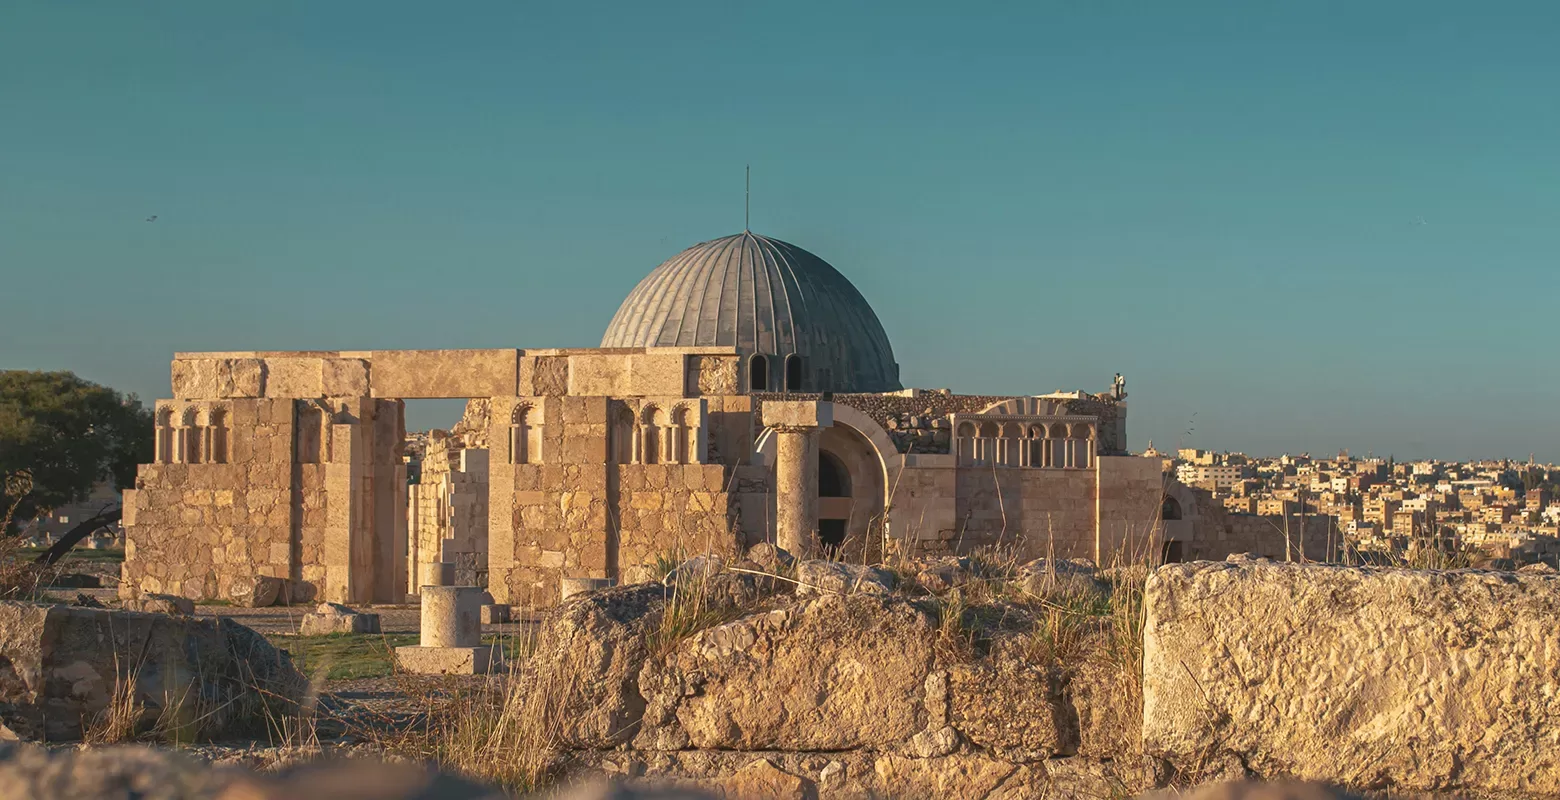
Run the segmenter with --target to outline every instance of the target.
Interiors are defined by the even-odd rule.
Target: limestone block
[[[513,396],[517,393],[518,351],[511,349],[478,350],[373,351],[368,373],[371,396],[382,398],[457,398]]]
[[[1560,789],[1560,709],[1550,699],[1560,693],[1560,667],[1552,656],[1560,644],[1554,621],[1560,613],[1560,577],[1472,571],[1434,572],[1261,563],[1201,563],[1161,566],[1147,582],[1142,736],[1145,749],[1180,766],[1233,755],[1259,776],[1283,775],[1360,786],[1387,785],[1410,791],[1555,795]]]
[[[254,608],[273,606],[287,597],[286,581],[280,577],[254,576],[234,580],[229,591],[229,600],[235,605]]]
[[[395,649],[398,668],[408,673],[436,675],[443,674],[486,674],[498,670],[502,663],[502,655],[499,646],[446,647],[442,646],[400,646]]]
[[[582,594],[609,588],[616,584],[612,579],[585,578],[561,578],[560,583],[560,600],[565,601]]]
[[[188,598],[167,594],[149,592],[124,601],[124,610],[151,613],[159,613],[182,616],[192,616],[195,610],[193,601]]]
[[[511,621],[511,606],[507,604],[488,603],[481,606],[481,623],[486,625],[507,623]]]
[[[361,359],[324,359],[321,364],[321,387],[323,396],[340,397],[367,396],[370,392],[369,369],[368,362]]]
[[[765,401],[761,407],[762,420],[765,427],[784,426],[807,427],[829,427],[833,425],[833,406],[832,402],[812,401]]]
[[[381,631],[379,614],[363,613],[343,605],[334,603],[321,603],[314,612],[303,616],[298,634],[307,636],[314,635],[376,633]]]
[[[322,380],[322,359],[315,357],[271,358],[263,360],[263,396],[273,398],[315,398],[325,396]]]

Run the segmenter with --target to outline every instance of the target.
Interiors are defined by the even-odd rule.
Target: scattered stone
[[[887,595],[892,592],[895,582],[893,573],[877,567],[846,564],[841,562],[820,560],[799,561],[797,568],[798,594],[806,595],[817,594],[858,594]]]
[[[83,728],[107,708],[119,681],[134,680],[134,696],[143,709],[139,722],[150,727],[170,705],[200,712],[198,734],[255,733],[251,728],[287,712],[285,706],[301,695],[305,683],[286,656],[253,631],[226,618],[201,618],[7,602],[0,604],[0,662],[9,678],[0,681],[0,721],[31,740],[67,741],[80,738]]]
[[[193,616],[195,608],[194,602],[188,598],[171,595],[155,593],[142,593],[138,597],[127,599],[123,602],[123,610],[130,611],[187,616]]]
[[[968,558],[950,556],[931,560],[918,572],[916,580],[924,588],[936,594],[946,593],[952,589],[968,584],[974,575],[972,564]]]
[[[766,570],[773,570],[792,566],[796,560],[792,554],[772,543],[764,542],[752,546],[748,549],[745,557]]]
[[[911,738],[907,749],[918,758],[936,758],[949,755],[958,748],[960,741],[959,733],[952,726],[944,726],[935,730],[924,731]]]
[[[686,586],[699,582],[706,581],[725,570],[724,560],[719,555],[707,554],[690,558],[669,572],[662,580],[664,586]]]
[[[229,600],[236,606],[256,608],[273,606],[284,600],[288,595],[287,581],[281,578],[268,576],[256,576],[234,582],[229,592]]]
[[[71,605],[77,607],[104,609],[108,607],[92,596],[82,593],[78,593]]]
[[[845,766],[839,761],[831,760],[820,770],[817,782],[823,788],[835,788],[844,783],[846,776]]]
[[[507,604],[488,603],[481,607],[481,622],[485,625],[502,624],[511,622],[511,606]]]
[[[374,613],[363,613],[344,605],[333,603],[320,603],[313,612],[303,616],[298,633],[304,636],[312,636],[334,634],[350,634],[379,633],[381,629],[380,616]]]
[[[802,800],[817,794],[810,780],[783,771],[767,759],[759,758],[729,777],[719,782],[723,794],[730,798],[762,798],[766,800]]]
[[[1525,565],[1515,570],[1520,574],[1545,575],[1557,574],[1557,570],[1555,567],[1543,562],[1536,562],[1536,563]]]
[[[1031,596],[1044,597],[1055,595],[1086,596],[1104,596],[1108,589],[1099,579],[1099,574],[1093,562],[1083,559],[1060,560],[1043,558],[1031,561],[1019,567],[1017,577],[1024,591]]]

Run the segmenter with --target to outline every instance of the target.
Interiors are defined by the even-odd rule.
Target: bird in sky
[[[158,219],[158,216],[154,214],[146,218],[145,222],[149,223],[154,222]]]

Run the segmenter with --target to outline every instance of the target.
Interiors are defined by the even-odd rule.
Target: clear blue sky
[[[594,346],[619,301],[648,270],[689,244],[741,230],[743,164],[753,163],[753,230],[804,246],[838,266],[872,302],[892,339],[906,384],[988,394],[1106,388],[1117,370],[1129,379],[1131,445],[1327,453],[1560,459],[1556,254],[1560,246],[1560,4],[1435,2],[1075,2],[991,4],[733,3],[68,2],[10,0],[0,21],[0,367],[65,369],[147,398],[167,395],[167,361],[175,350]]]

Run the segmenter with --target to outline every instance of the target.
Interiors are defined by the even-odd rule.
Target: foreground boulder
[[[1245,562],[1167,565],[1148,580],[1144,664],[1143,742],[1146,750],[1184,768],[1232,757],[1260,776],[1285,775],[1361,787],[1544,794],[1560,794],[1560,680],[1560,577],[1473,571],[1437,572]]]
[[[907,741],[927,727],[926,678],[933,668],[935,621],[915,604],[866,596],[823,595],[704,630],[679,642],[665,658],[648,662],[637,683],[649,702],[641,744],[658,749],[700,748],[729,750],[834,750],[895,744]]]
[[[659,623],[670,591],[659,584],[643,584],[588,593],[552,609],[543,621],[535,658],[537,696],[550,705],[549,711],[559,721],[558,740],[567,747],[607,748],[633,739],[645,705],[638,686],[638,674],[648,654],[647,639]]]
[[[295,710],[291,702],[301,695],[305,683],[288,658],[255,632],[226,618],[196,618],[73,607],[0,602],[0,721],[25,738],[54,741],[79,739],[106,710],[118,687],[125,687],[139,708],[135,728],[145,730],[162,718],[179,720],[189,738],[244,733],[260,734]]]

